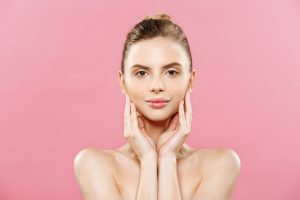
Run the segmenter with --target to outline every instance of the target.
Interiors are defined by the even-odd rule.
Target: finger
[[[179,108],[179,116],[180,128],[184,130],[186,130],[186,121],[185,117],[183,103],[183,99],[180,103]]]
[[[141,115],[137,110],[136,113],[137,117],[141,116]]]
[[[143,120],[141,115],[137,117],[138,123],[138,125],[140,129],[142,132],[142,133],[146,134],[145,125],[144,120]]]
[[[138,124],[139,128],[143,128],[144,126],[144,122],[141,115],[136,111],[137,115]]]
[[[136,113],[136,109],[134,103],[131,103],[131,118],[132,128],[135,130],[137,130],[138,126],[138,123]]]
[[[182,145],[186,139],[186,135],[182,134],[179,132],[178,132],[175,134],[167,141],[170,149],[173,151],[176,151],[177,153],[178,149],[179,149],[183,146]]]
[[[170,121],[168,128],[167,127],[166,131],[175,130],[177,126],[178,122],[178,117],[179,119],[178,115],[179,117],[178,111],[177,113],[173,115]]]
[[[191,125],[192,117],[192,108],[190,98],[190,89],[188,89],[188,90],[185,97],[185,105],[186,111],[185,113],[186,123],[188,127]]]
[[[144,122],[140,113],[137,111],[135,106],[133,102],[132,104],[133,107],[132,112],[132,126],[136,131],[139,128],[142,133],[146,135],[147,135],[146,133],[145,126]]]
[[[144,121],[141,114],[136,110],[136,114],[139,128],[143,128],[144,126]]]
[[[126,101],[125,105],[124,118],[124,135],[126,139],[129,135],[131,131],[130,130],[130,99],[128,95],[126,93]]]

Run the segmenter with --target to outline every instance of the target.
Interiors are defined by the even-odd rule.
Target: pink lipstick
[[[147,101],[150,105],[151,107],[156,108],[161,108],[167,105],[167,103],[171,100],[169,100],[162,98],[154,98],[156,99],[151,99]]]

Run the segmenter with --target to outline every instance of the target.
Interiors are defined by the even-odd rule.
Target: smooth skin
[[[74,173],[84,200],[147,200],[163,200],[168,199],[177,200],[230,200],[231,195],[240,169],[240,160],[235,151],[226,148],[216,149],[195,149],[186,144],[185,140],[191,132],[192,110],[190,96],[194,82],[195,71],[191,74],[187,73],[187,59],[181,46],[163,38],[158,38],[134,44],[128,57],[127,66],[143,62],[150,66],[155,66],[142,78],[130,77],[128,72],[126,82],[124,82],[124,76],[120,76],[120,81],[123,93],[126,97],[126,103],[124,113],[124,136],[128,143],[115,150],[108,150],[92,148],[83,149],[77,154],[74,160]],[[167,107],[159,110],[154,110],[146,106],[142,100],[143,91],[150,91],[152,95],[160,93],[173,98]],[[159,66],[174,60],[183,65],[182,73],[172,77]],[[126,68],[127,72],[132,69]]]

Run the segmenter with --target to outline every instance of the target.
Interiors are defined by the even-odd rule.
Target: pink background
[[[195,87],[192,94],[193,115],[192,132],[187,139],[187,143],[198,148],[213,148],[226,147],[234,149],[239,155],[242,163],[241,170],[233,196],[233,200],[300,200],[300,170],[300,5],[298,0],[242,1],[150,1],[95,1],[45,0],[9,1],[1,0],[0,5],[0,195],[0,200],[59,199],[82,200],[73,173],[73,157],[82,149],[88,147],[115,149],[126,142],[123,136],[123,116],[125,99],[121,92],[117,78],[125,36],[131,27],[146,15],[162,11],[169,13],[178,24],[182,26],[190,42],[194,67],[197,71]]]

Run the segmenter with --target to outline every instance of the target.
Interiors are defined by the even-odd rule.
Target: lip
[[[159,97],[161,98],[155,98],[147,100],[147,101],[152,108],[157,108],[155,109],[159,108],[162,108],[167,105],[170,100],[169,100],[165,98]]]
[[[146,101],[149,102],[153,103],[157,103],[164,102],[162,103],[167,102],[171,101],[163,98],[154,98]]]
[[[149,103],[151,107],[156,108],[161,108],[167,105],[168,103],[168,101],[155,101],[157,102],[153,101],[148,101],[148,103]]]

